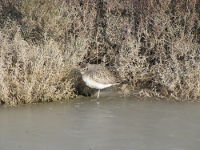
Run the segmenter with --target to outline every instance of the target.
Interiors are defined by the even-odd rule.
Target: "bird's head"
[[[80,71],[82,75],[87,71],[90,70],[94,70],[95,68],[95,64],[91,64],[87,63],[89,64],[85,64],[80,67]]]
[[[82,75],[85,74],[85,73],[88,69],[88,65],[86,64],[84,64],[80,66],[80,72]]]

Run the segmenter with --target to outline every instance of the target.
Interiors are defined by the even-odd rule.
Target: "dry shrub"
[[[59,1],[55,0],[51,1],[47,0],[32,0],[30,1],[26,0],[22,0],[18,7],[18,9],[22,14],[24,16],[22,20],[22,31],[24,39],[33,41],[37,43],[41,43],[45,37],[50,37],[64,46],[62,47],[66,49],[65,45],[72,41],[76,40],[76,38],[83,37],[90,37],[90,31],[93,27],[92,20],[94,13],[91,13],[92,10],[81,5],[79,0],[71,1]]]
[[[65,42],[65,32],[70,28],[73,21],[73,17],[78,17],[75,11],[72,11],[74,7],[66,7],[66,2],[62,1],[37,0],[32,0],[30,1],[24,0],[20,2],[19,8],[20,12],[25,16],[22,21],[23,23],[22,28],[22,32],[25,39],[33,41],[37,43],[41,43],[44,39],[44,35],[52,38],[57,41],[60,40],[59,42]],[[43,34],[45,33],[46,35]]]
[[[88,52],[90,45],[93,28],[93,22],[95,15],[93,6],[89,6],[86,4],[80,4],[80,0],[68,1],[59,1],[55,0],[51,1],[47,0],[33,0],[31,1],[23,0],[17,5],[18,9],[22,14],[24,16],[20,24],[21,30],[22,35],[25,40],[29,42],[33,42],[35,44],[44,44],[45,38],[50,38],[54,40],[54,41],[58,43],[60,49],[65,53],[67,53],[67,57],[65,59],[73,65],[76,65],[83,61],[83,59]]]
[[[65,60],[67,54],[63,54],[61,50],[59,49],[59,45],[54,41],[50,39],[50,40],[45,41],[44,45],[40,46],[36,46],[28,43],[21,38],[21,37],[18,31],[12,40],[10,40],[7,35],[7,34],[0,32],[0,40],[1,44],[0,49],[0,72],[1,76],[0,81],[0,89],[1,101],[8,104],[13,105],[20,103],[29,103],[47,101],[53,101],[63,99],[68,99],[74,96],[74,92],[72,86],[71,79],[68,78],[70,72],[73,66],[72,66],[67,62]]]
[[[44,1],[38,0],[28,1],[24,0],[20,1],[6,1],[2,0],[0,12],[0,21],[3,23],[0,30],[0,50],[1,54],[0,56],[1,64],[0,73],[2,77],[0,82],[1,88],[0,93],[2,102],[12,105],[19,103],[28,103],[44,101],[52,101],[71,98],[75,96],[74,91],[77,85],[78,80],[74,80],[75,76],[75,72],[73,70],[83,59],[87,52],[89,46],[90,28],[92,28],[88,18],[82,18],[85,13],[89,13],[79,5],[79,1],[66,2],[62,1]],[[11,11],[13,7],[17,13],[21,14],[20,18],[14,17],[16,13]],[[79,11],[85,11],[83,13]]]
[[[136,30],[134,30],[136,27],[134,23],[138,21],[135,17],[129,18],[129,22],[127,26],[127,34],[125,39],[122,43],[122,47],[120,51],[119,60],[120,64],[116,67],[120,70],[122,76],[131,81],[134,88],[138,88],[143,90],[146,89],[145,94],[149,96],[157,96],[161,97],[166,96],[171,96],[180,100],[187,99],[198,99],[200,95],[199,91],[200,87],[200,77],[199,73],[200,69],[200,46],[196,35],[197,31],[200,27],[200,22],[198,14],[195,9],[196,3],[191,2],[185,5],[183,2],[175,3],[168,1],[161,0],[159,4],[154,1],[148,6],[150,14],[141,14]]]

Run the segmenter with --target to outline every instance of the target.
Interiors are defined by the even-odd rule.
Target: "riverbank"
[[[181,1],[145,0],[141,1],[133,0],[116,1],[111,0],[107,1],[102,0],[96,1],[85,0],[65,1],[49,0],[13,1],[1,0],[0,3],[0,76],[0,89],[1,103],[5,103],[11,105],[15,105],[19,103],[30,103],[55,101],[63,99],[71,99],[79,95],[90,95],[90,93],[84,93],[80,84],[80,79],[74,71],[79,69],[79,66],[88,63],[103,64],[122,79],[128,81],[128,94],[132,94],[134,90],[140,91],[140,96],[159,97],[169,97],[181,100],[198,100],[200,97],[200,39],[200,3],[194,0],[185,2]]]

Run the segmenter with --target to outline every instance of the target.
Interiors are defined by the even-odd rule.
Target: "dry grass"
[[[0,59],[1,63],[0,70],[1,77],[0,81],[1,89],[0,87],[1,102],[11,105],[14,105],[20,103],[29,103],[50,101],[54,101],[64,99],[69,99],[75,97],[75,86],[74,73],[73,69],[77,68],[77,64],[80,63],[87,52],[88,42],[88,33],[79,23],[75,24],[77,20],[80,16],[78,11],[72,11],[77,8],[74,2],[69,5],[74,7],[69,7],[67,2],[55,1],[45,1],[35,0],[29,1],[23,0],[25,1],[0,1],[4,3],[4,5],[0,10],[2,16],[8,16],[0,19],[3,22],[0,31]],[[21,14],[20,17],[15,18],[16,13]],[[14,8],[15,12],[9,11]],[[76,32],[82,33],[78,36]]]
[[[0,89],[1,101],[8,104],[13,105],[20,103],[29,103],[47,101],[52,101],[64,99],[68,99],[74,97],[74,93],[70,79],[66,77],[68,77],[71,70],[71,66],[67,63],[65,63],[65,57],[58,48],[59,46],[52,40],[45,41],[45,43],[42,47],[29,44],[21,38],[20,33],[19,35],[18,31],[11,42],[4,33],[0,32],[0,41],[2,44],[0,47],[0,63],[1,61],[0,72],[1,76],[0,81],[1,88]]]
[[[151,96],[168,97],[170,96],[179,100],[200,99],[200,42],[199,38],[200,30],[200,3],[195,0],[188,1],[144,0],[140,1],[136,0],[110,0],[105,2],[104,0],[95,1],[87,0],[62,1],[52,0],[22,0],[18,1],[8,0],[0,0],[0,43],[0,59],[1,63],[0,70],[1,77],[0,82],[0,93],[2,101],[12,105],[20,102],[27,103],[42,101],[49,101],[74,97],[74,93],[83,93],[74,89],[83,89],[78,87],[77,80],[71,72],[74,69],[78,69],[78,65],[86,63],[103,63],[110,68],[114,68],[115,72],[125,80],[129,81],[131,90],[139,89],[141,95]]]
[[[199,99],[200,95],[200,45],[198,42],[197,34],[200,29],[200,17],[195,7],[198,3],[194,1],[186,3],[180,2],[172,4],[173,2],[161,0],[159,4],[152,0],[146,6],[147,10],[143,10],[141,15],[134,14],[140,11],[134,8],[130,5],[123,4],[119,2],[118,5],[126,7],[126,10],[130,12],[122,18],[122,14],[118,14],[114,16],[110,13],[109,21],[108,21],[110,29],[107,32],[111,40],[121,46],[119,53],[115,58],[116,62],[114,64],[122,77],[127,79],[131,82],[134,89],[138,89],[142,91],[141,94],[149,96],[169,97],[170,96],[179,100],[192,99]],[[120,35],[122,37],[115,38]]]

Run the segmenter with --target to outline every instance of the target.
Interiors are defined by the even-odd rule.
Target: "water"
[[[0,107],[0,150],[200,150],[200,104],[196,103],[181,103],[158,101],[142,101],[135,98],[123,98],[112,96],[108,96],[100,98],[100,102],[94,101],[94,98],[86,98],[69,103],[59,103],[40,104],[20,106],[13,108],[8,108]]]

